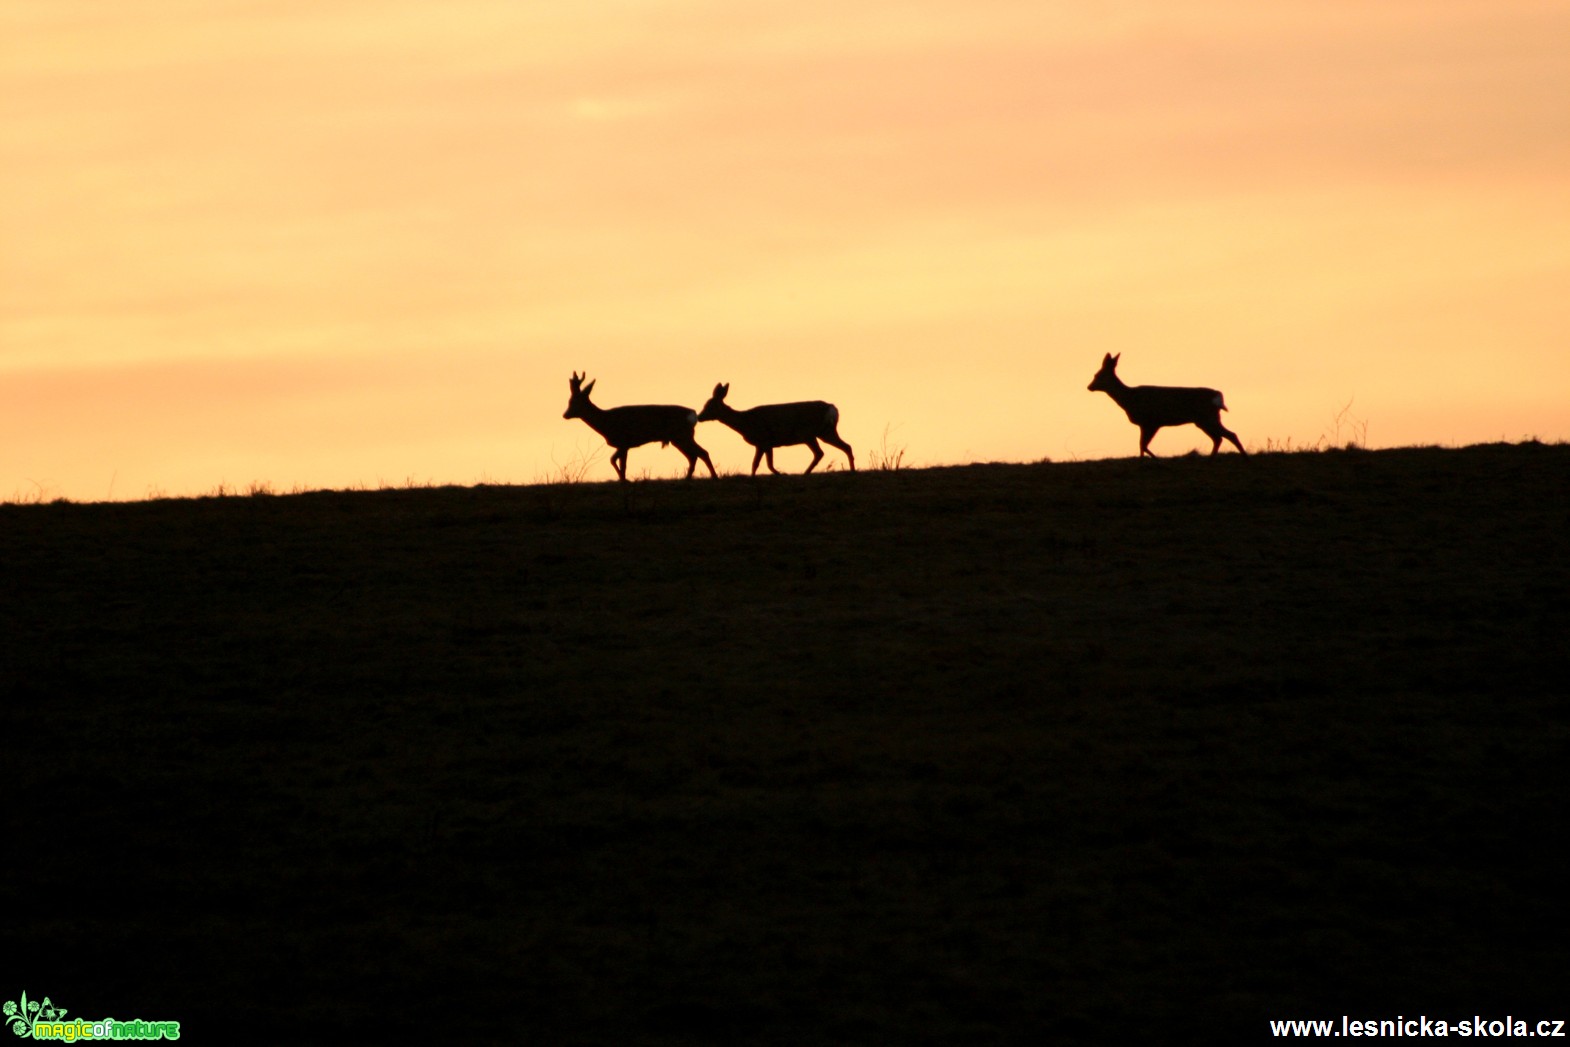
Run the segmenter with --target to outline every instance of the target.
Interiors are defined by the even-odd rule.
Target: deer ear
[[[1115,365],[1119,362],[1121,353],[1109,357],[1110,362]]]
[[[582,387],[581,392],[586,396],[590,394],[595,384],[595,381],[590,381]]]
[[[722,397],[725,393],[725,386],[721,383],[717,383],[713,390],[713,396]]]

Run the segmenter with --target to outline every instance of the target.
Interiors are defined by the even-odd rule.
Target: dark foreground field
[[[0,675],[5,725],[2,998],[49,996],[75,1016],[182,1020],[189,1043],[372,1041],[445,1029],[438,1042],[806,1044],[1211,1041],[1230,1028],[1265,1039],[1270,1016],[1570,1018],[1570,911],[1566,866],[1570,736],[1570,447],[1534,445],[1053,464],[710,481],[235,497],[122,505],[0,506]]]

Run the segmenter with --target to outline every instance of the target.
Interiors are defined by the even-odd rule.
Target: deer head
[[[1116,366],[1121,355],[1105,354],[1101,368],[1095,375],[1087,388],[1090,391],[1109,391],[1121,384],[1116,374]]]
[[[705,404],[697,416],[699,421],[715,420],[721,417],[722,408],[725,406],[724,401],[729,389],[728,383],[718,383],[714,388],[712,396]]]
[[[589,399],[590,394],[595,384],[593,380],[583,385],[586,374],[581,375],[575,372],[569,380],[570,398],[567,409],[562,416],[567,419],[585,417],[588,413],[587,409],[592,406]]]

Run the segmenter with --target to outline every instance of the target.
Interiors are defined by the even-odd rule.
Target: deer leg
[[[610,461],[617,473],[618,477],[621,482],[626,482],[626,467],[628,448],[617,448],[611,456]]]
[[[1219,412],[1215,417],[1207,420],[1202,420],[1195,423],[1213,441],[1212,456],[1218,453],[1222,440],[1222,428],[1219,421]]]
[[[813,459],[807,468],[805,472],[810,474],[823,457],[824,453],[816,439],[809,438],[806,442],[806,446],[810,449],[813,455]]]
[[[1203,430],[1213,441],[1212,455],[1219,453],[1220,447],[1223,439],[1230,441],[1241,453],[1246,454],[1236,435],[1221,424],[1218,416],[1213,422],[1200,426]]]
[[[717,475],[707,452],[693,440],[688,440],[685,447],[680,447],[688,457],[689,463],[688,479],[692,476],[698,460],[703,461],[712,477]]]
[[[768,467],[773,474],[778,475],[779,471],[776,467],[773,458],[773,447],[765,448],[765,456]]]
[[[692,440],[691,436],[687,436],[681,440],[671,440],[688,462],[688,473],[685,478],[691,480],[699,461],[708,466],[708,474],[715,477],[714,464],[708,457],[708,453],[696,440]]]
[[[755,476],[758,470],[759,465],[763,458],[765,453],[765,449],[761,447],[756,449],[751,469],[752,476]]]
[[[854,455],[851,446],[845,442],[838,436],[837,432],[823,434],[822,440],[842,450],[846,454],[849,464],[850,471],[855,471],[855,466]]]
[[[697,459],[695,442],[690,439],[677,438],[670,441],[684,457],[688,464],[688,469],[684,477],[690,479],[694,473]]]
[[[1140,457],[1147,456],[1156,457],[1149,449],[1149,444],[1151,440],[1160,427],[1158,426],[1151,427],[1145,426],[1140,426]]]

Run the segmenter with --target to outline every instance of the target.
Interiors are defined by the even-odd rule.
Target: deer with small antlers
[[[1213,389],[1192,387],[1128,386],[1115,374],[1120,355],[1105,354],[1102,366],[1088,386],[1088,390],[1106,392],[1140,430],[1140,457],[1155,456],[1149,449],[1150,440],[1161,427],[1194,424],[1213,440],[1212,455],[1218,453],[1223,439],[1230,441],[1240,453],[1247,455],[1236,434],[1225,428],[1220,421],[1220,412],[1227,409],[1221,392]]]
[[[757,406],[746,410],[736,410],[724,402],[730,388],[728,382],[715,385],[713,394],[698,414],[698,421],[718,420],[739,433],[755,450],[751,472],[756,475],[760,461],[765,460],[771,472],[778,474],[773,458],[774,449],[781,446],[806,445],[814,456],[805,472],[810,473],[824,456],[819,439],[840,449],[846,454],[851,471],[855,471],[854,450],[837,434],[838,408],[824,401],[798,402]]]
[[[610,461],[621,482],[625,482],[628,451],[633,447],[659,441],[662,446],[674,445],[688,460],[687,478],[691,478],[700,458],[707,467],[711,476],[717,475],[707,452],[695,442],[694,434],[698,415],[689,407],[670,405],[631,405],[603,409],[592,403],[589,397],[596,381],[583,382],[586,376],[574,372],[569,383],[571,393],[564,419],[581,418],[613,448]]]

